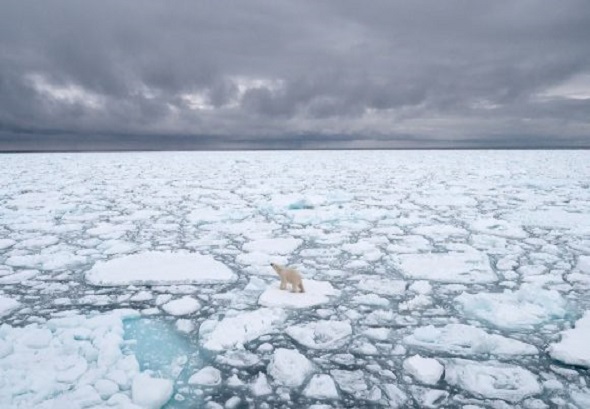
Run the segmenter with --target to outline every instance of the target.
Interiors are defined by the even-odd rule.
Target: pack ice
[[[3,154],[0,160],[0,408],[161,408],[168,409],[311,408],[590,408],[588,340],[590,336],[590,151],[460,151],[152,152],[84,154]],[[297,267],[302,273],[305,293],[279,290],[279,278],[268,263],[273,262]]]

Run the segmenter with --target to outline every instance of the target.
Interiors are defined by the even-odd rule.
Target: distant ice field
[[[259,152],[0,154],[0,408],[7,408],[278,408],[590,408],[590,151],[279,151]],[[304,295],[281,290],[271,262],[297,266],[303,275]]]

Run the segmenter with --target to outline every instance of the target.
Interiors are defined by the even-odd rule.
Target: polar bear
[[[284,291],[287,287],[287,283],[291,284],[291,292],[295,293],[297,290],[302,293],[305,292],[302,282],[302,278],[300,273],[295,269],[291,267],[287,267],[274,263],[270,263],[271,267],[275,270],[281,279],[280,289]]]

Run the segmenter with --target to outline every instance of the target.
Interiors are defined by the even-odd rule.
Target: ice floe
[[[536,286],[524,284],[517,291],[507,290],[501,293],[481,293],[473,294],[463,293],[455,299],[465,316],[477,319],[500,328],[515,330],[528,328],[532,326],[541,324],[550,320],[564,317],[567,313],[566,302],[556,290],[547,290]]]
[[[268,366],[268,373],[274,380],[278,384],[289,387],[298,387],[302,385],[305,380],[313,371],[313,364],[303,355],[298,350],[280,348],[275,350],[272,359]]]
[[[293,293],[289,290],[279,290],[280,282],[277,281],[267,288],[260,296],[258,302],[261,306],[272,307],[293,308],[297,309],[302,308],[307,308],[323,304],[329,303],[332,297],[339,295],[340,291],[334,288],[329,282],[304,279],[303,284],[306,292],[300,293]]]
[[[187,284],[210,283],[222,283],[234,281],[237,277],[227,266],[210,256],[191,253],[146,252],[113,259],[105,262],[97,262],[91,270],[86,274],[86,278],[89,283],[100,286],[114,286],[136,284],[157,284]]]
[[[171,301],[170,301],[162,306],[162,309],[169,314],[178,316],[191,314],[197,311],[201,308],[201,304],[195,299],[189,296],[187,296]]]
[[[312,377],[303,392],[303,395],[309,398],[318,399],[338,399],[338,392],[336,386],[332,377],[326,374],[317,374]]]
[[[240,313],[232,316],[227,316],[221,320],[207,320],[202,323],[199,330],[199,334],[203,347],[210,350],[217,351],[239,347],[242,347],[245,343],[276,330],[276,325],[281,323],[285,319],[286,315],[284,311],[279,309],[262,308],[257,310]]]
[[[10,313],[16,309],[20,306],[20,304],[17,300],[4,296],[0,296],[0,317],[1,317]]]
[[[441,253],[405,254],[397,256],[399,267],[406,278],[423,279],[441,282],[456,283],[486,283],[495,282],[497,278],[490,265],[489,259],[485,254],[473,249],[472,251]]]
[[[444,379],[450,384],[458,387],[477,397],[487,399],[501,399],[513,403],[519,402],[525,398],[541,394],[542,388],[537,377],[528,370],[518,366],[490,361],[473,361],[461,359],[446,360]]]
[[[548,349],[550,356],[555,359],[570,365],[577,365],[590,368],[590,312],[586,312],[583,317],[576,321],[574,328],[563,331],[559,342],[551,344]]]
[[[290,326],[284,332],[300,344],[312,349],[321,349],[330,350],[337,349],[348,343],[352,334],[352,328],[349,321],[335,321],[320,320],[307,323]]]
[[[444,367],[440,362],[433,358],[426,358],[419,355],[414,355],[404,360],[403,365],[404,370],[419,382],[424,384],[433,385],[439,382],[444,372]]]

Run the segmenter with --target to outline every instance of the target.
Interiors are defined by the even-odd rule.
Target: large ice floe
[[[464,293],[457,297],[456,301],[465,316],[473,318],[500,328],[516,330],[529,328],[557,319],[562,318],[567,314],[566,301],[557,291],[544,289],[533,285],[523,284],[519,290],[506,290],[500,293],[482,293],[472,294]]]
[[[210,283],[221,283],[234,281],[236,277],[232,271],[222,263],[209,256],[187,253],[146,252],[117,258],[104,262],[99,262],[86,274],[86,278],[91,284],[103,286],[113,286],[135,284],[187,284]]]
[[[529,371],[521,367],[492,361],[472,361],[460,359],[447,360],[445,367],[445,379],[449,384],[457,386],[478,397],[490,399],[501,399],[515,404],[527,397],[542,393],[542,387],[537,377]]]
[[[590,407],[588,340],[590,336],[590,153],[586,151],[398,151],[274,152],[202,152],[2,155],[0,162],[0,408],[146,409],[403,408],[585,409]],[[304,294],[281,290],[271,262],[297,267],[303,275]]]

